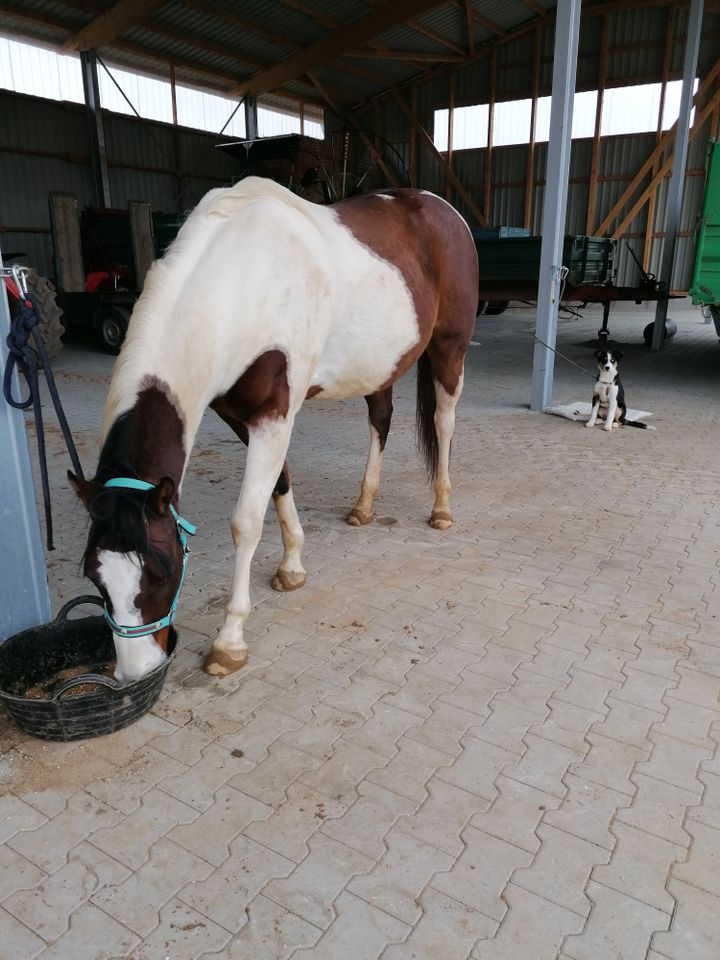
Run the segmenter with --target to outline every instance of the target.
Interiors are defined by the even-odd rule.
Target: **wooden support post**
[[[597,207],[597,196],[600,152],[601,146],[601,128],[604,97],[607,75],[609,26],[609,14],[604,14],[602,20],[602,30],[599,67],[599,78],[594,132],[588,190],[587,214],[586,219],[586,235],[593,235],[593,231]]]
[[[485,225],[487,221],[483,214],[466,189],[448,165],[445,159],[437,150],[430,136],[425,129],[413,115],[397,89],[393,89],[394,97],[420,137],[422,143],[424,142],[439,165],[447,174],[453,186],[472,214],[481,225]]]
[[[152,206],[149,202],[139,201],[129,201],[128,206],[136,288],[142,291],[148,270],[155,258],[154,237],[152,219]]]
[[[488,115],[488,136],[485,161],[483,188],[483,223],[490,223],[492,215],[492,149],[496,84],[495,80],[496,72],[496,50],[494,46],[489,59],[490,83],[490,91]]]
[[[538,100],[541,62],[542,36],[542,27],[538,25],[535,29],[535,37],[533,70],[530,138],[528,146],[527,167],[523,226],[529,230],[532,226],[532,210],[535,182],[536,125],[537,121],[537,104]]]

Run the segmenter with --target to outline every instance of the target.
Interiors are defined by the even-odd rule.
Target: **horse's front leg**
[[[370,447],[364,475],[362,480],[360,497],[347,518],[348,523],[355,526],[368,525],[374,518],[373,504],[379,488],[382,457],[390,427],[393,409],[392,400],[392,386],[384,390],[365,397],[368,407],[370,430]]]
[[[292,430],[292,419],[265,420],[261,425],[248,428],[248,449],[244,479],[237,505],[232,517],[231,526],[235,549],[235,561],[231,592],[226,605],[225,619],[205,660],[204,668],[207,673],[217,676],[225,676],[241,668],[247,660],[247,646],[243,636],[243,627],[251,608],[249,592],[250,565],[261,536],[263,521],[269,500],[282,469]]]

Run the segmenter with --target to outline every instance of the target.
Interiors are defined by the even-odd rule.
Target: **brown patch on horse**
[[[452,340],[461,361],[449,364],[433,363],[433,372],[448,393],[454,394],[462,369],[462,361],[474,326],[478,291],[477,257],[473,240],[464,222],[451,206],[434,196],[412,189],[389,189],[355,197],[333,206],[333,210],[342,224],[352,232],[356,239],[382,259],[396,266],[404,278],[414,304],[420,339],[399,360],[393,373],[383,388],[388,387],[406,372],[425,350],[431,340]]]
[[[138,394],[135,405],[129,412],[130,426],[130,439],[132,460],[137,476],[149,482],[158,484],[165,475],[172,479],[177,490],[181,479],[186,459],[185,438],[185,424],[178,401],[168,384],[156,377],[146,377]],[[152,430],[147,429],[148,424],[152,425]]]
[[[224,419],[230,419],[254,426],[266,419],[282,419],[288,414],[290,397],[287,373],[288,366],[286,354],[278,349],[272,349],[258,356],[231,388],[223,395],[216,397],[209,405]]]
[[[310,399],[314,397],[323,391],[323,387],[319,385],[314,385],[309,388],[306,394],[305,400]]]

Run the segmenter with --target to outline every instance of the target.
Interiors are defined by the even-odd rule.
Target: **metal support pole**
[[[42,545],[23,413],[7,404],[0,395],[0,525],[2,529],[2,549],[5,560],[0,567],[0,642],[16,633],[49,621],[51,612],[45,561]],[[0,279],[0,363],[4,370],[8,355],[6,341],[10,328],[10,319],[4,286]],[[17,376],[12,381],[13,396],[19,396]]]
[[[551,402],[554,365],[554,355],[551,349],[555,346],[560,291],[571,143],[572,122],[581,4],[581,0],[566,0],[557,6],[551,109],[543,219],[540,270],[537,304],[536,338],[549,346],[536,342],[534,351],[531,411],[541,411]]]
[[[102,113],[100,103],[99,86],[95,51],[91,50],[80,53],[85,102],[90,138],[90,148],[96,201],[99,207],[111,207],[111,196]]]
[[[676,243],[676,235],[679,227],[689,138],[690,119],[692,110],[693,87],[696,73],[703,14],[703,0],[691,0],[688,22],[683,74],[683,81],[671,178],[667,196],[665,234],[659,280],[665,283],[669,293]],[[657,302],[651,350],[656,351],[661,348],[669,301],[662,300]]]
[[[253,141],[258,138],[257,103],[257,98],[253,96],[246,96],[244,102],[246,129],[246,140]]]

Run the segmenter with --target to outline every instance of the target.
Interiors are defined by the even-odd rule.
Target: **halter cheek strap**
[[[181,590],[184,582],[189,551],[187,537],[196,533],[196,526],[180,516],[172,505],[168,505],[176,525],[176,530],[183,552],[181,577],[168,614],[164,617],[151,623],[134,626],[124,626],[117,623],[111,615],[105,604],[104,611],[105,618],[114,633],[127,638],[137,638],[149,635],[171,625],[175,618]],[[130,478],[113,478],[104,484],[105,488],[118,488],[134,490],[145,492],[154,489],[154,485],[148,482]]]

